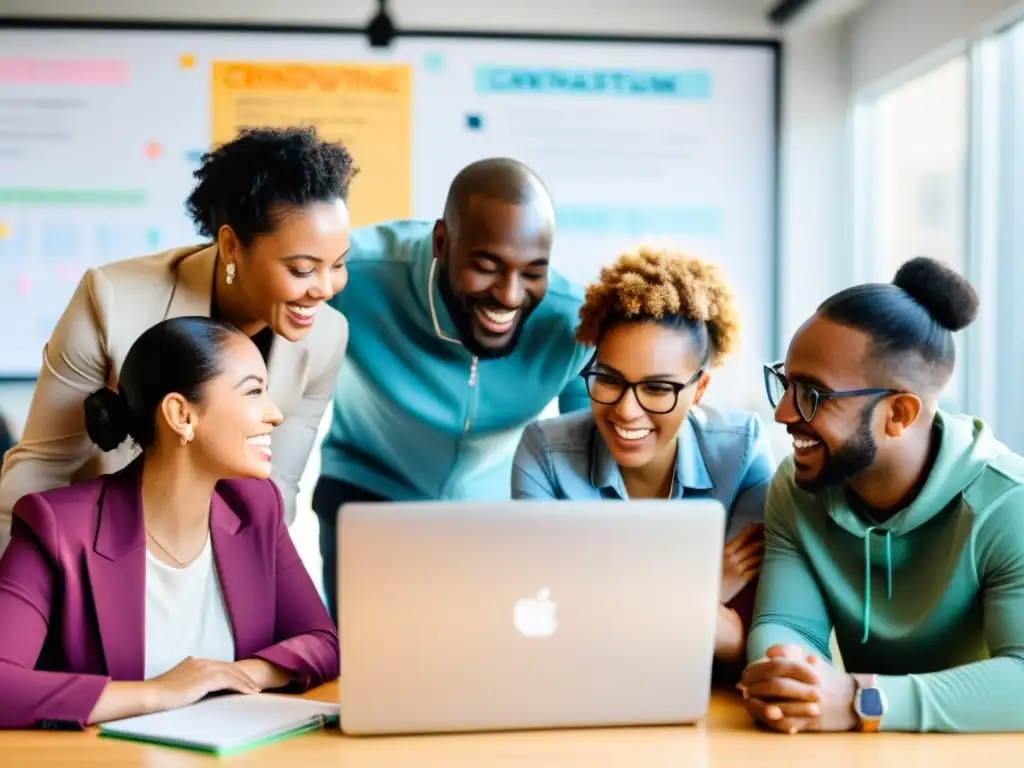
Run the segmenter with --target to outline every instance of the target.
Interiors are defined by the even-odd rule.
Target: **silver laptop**
[[[726,512],[716,501],[697,501],[575,502],[557,501],[365,503],[343,505],[338,516],[338,591],[341,658],[341,729],[351,735],[396,734],[691,723],[704,717],[708,708]]]

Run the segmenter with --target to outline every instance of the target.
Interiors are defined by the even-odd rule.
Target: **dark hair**
[[[86,430],[91,440],[104,451],[114,450],[130,437],[143,449],[154,445],[156,413],[161,402],[169,393],[178,393],[192,403],[200,403],[202,386],[220,373],[220,353],[227,340],[234,335],[243,335],[236,327],[207,317],[179,317],[161,321],[144,332],[130,348],[121,369],[117,391],[104,387],[89,395],[84,402]]]
[[[343,144],[320,141],[313,127],[278,129],[243,129],[237,138],[203,155],[201,167],[193,173],[198,182],[185,204],[201,236],[215,239],[221,226],[229,225],[244,246],[249,246],[254,236],[272,232],[281,209],[305,206],[314,203],[347,200],[350,182],[357,172],[351,155]]]
[[[3,455],[11,448],[15,445],[15,440],[12,432],[5,418],[0,413],[0,463],[2,463]]]
[[[832,296],[819,307],[819,314],[837,323],[864,331],[873,339],[871,355],[879,361],[893,380],[911,387],[940,388],[947,382],[955,364],[954,332],[964,329],[974,321],[980,301],[973,287],[962,275],[937,260],[919,256],[903,264],[890,284],[871,283],[854,286]]]

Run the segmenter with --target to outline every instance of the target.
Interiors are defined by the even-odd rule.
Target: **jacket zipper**
[[[475,355],[472,359],[469,380],[469,387],[470,391],[469,404],[470,414],[472,413],[473,395],[473,389],[475,388],[477,381],[478,359]],[[463,433],[464,434],[469,431],[471,423],[471,415],[467,415]]]

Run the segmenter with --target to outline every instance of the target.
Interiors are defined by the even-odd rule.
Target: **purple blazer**
[[[141,458],[119,472],[48,492],[25,495],[14,507],[10,543],[0,562],[0,729],[46,726],[83,727],[108,681],[140,681],[144,676],[145,535],[141,504]],[[298,689],[305,689],[339,677],[339,634],[294,547],[284,522],[282,497],[272,481],[248,479],[219,482],[211,502],[210,521],[213,553],[235,641],[236,659],[261,658],[293,673]]]

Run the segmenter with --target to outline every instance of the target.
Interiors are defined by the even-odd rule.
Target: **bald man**
[[[465,167],[451,183],[442,219],[435,221],[393,221],[353,232],[348,260],[350,282],[330,303],[347,316],[352,332],[335,391],[332,426],[322,448],[322,468],[312,502],[320,522],[325,588],[331,612],[336,611],[336,515],[340,504],[351,501],[509,498],[511,465],[521,430],[557,397],[561,412],[589,407],[581,373],[588,354],[573,338],[583,293],[549,266],[555,227],[554,205],[547,190],[535,173],[518,161],[493,157]]]

